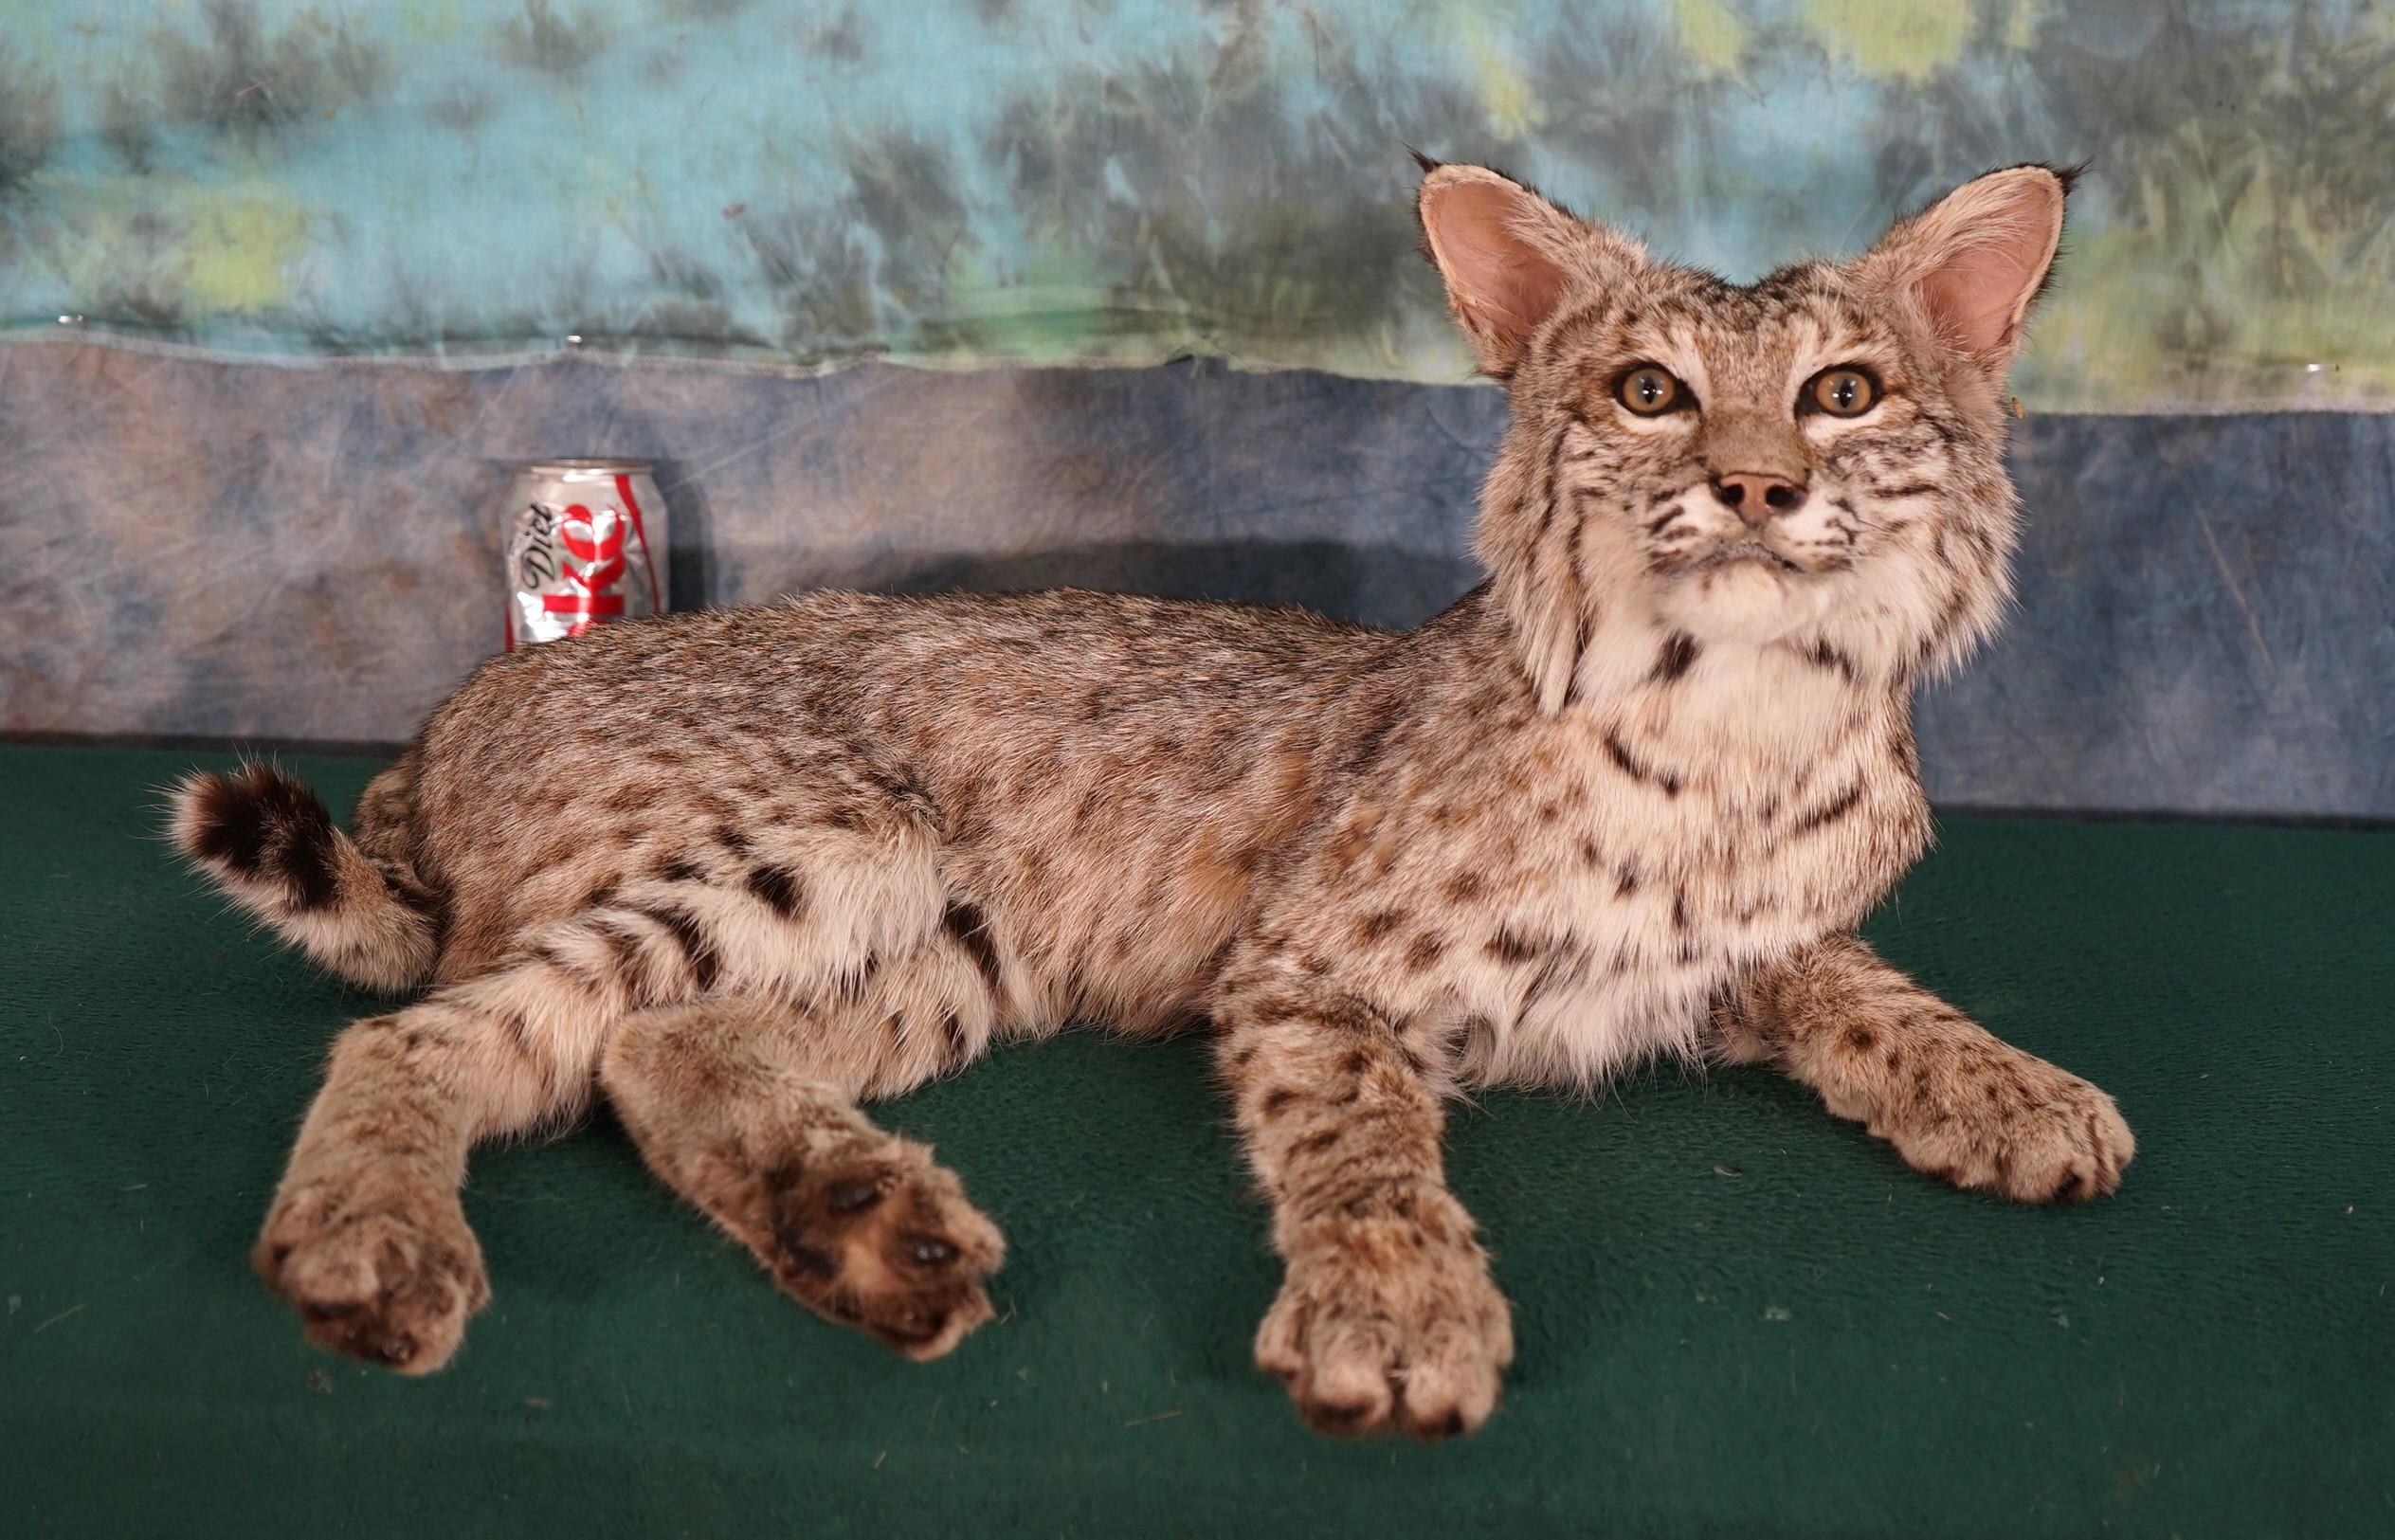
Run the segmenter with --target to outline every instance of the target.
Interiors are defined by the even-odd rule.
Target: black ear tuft
[[[2059,164],[2041,160],[2027,160],[1991,168],[1981,175],[1990,176],[2011,172],[2033,169],[2045,172],[2060,184],[2066,202],[2081,179],[2089,175],[2094,162],[2093,157],[2084,157],[2076,161]]]
[[[1443,163],[1427,155],[1410,144],[1404,144],[1403,147],[1415,162],[1422,172],[1426,174],[1439,169]]]

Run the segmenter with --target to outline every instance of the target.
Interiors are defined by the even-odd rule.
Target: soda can
[[[574,636],[607,621],[662,612],[667,608],[665,567],[667,514],[646,462],[591,459],[522,464],[515,473],[505,507],[507,606],[506,648]]]

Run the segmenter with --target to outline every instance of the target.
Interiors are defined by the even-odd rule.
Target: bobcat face
[[[1904,681],[1957,661],[1993,625],[2007,593],[2017,505],[2003,465],[2002,381],[2059,239],[2066,176],[2038,166],[1984,176],[1907,221],[1853,262],[1798,263],[1748,287],[1652,260],[1636,241],[1569,214],[1529,190],[1479,167],[1441,166],[1428,172],[1420,206],[1427,245],[1484,371],[1508,385],[1514,422],[1482,501],[1480,545],[1515,622],[1523,664],[1550,710],[1569,699],[1592,638],[1666,632],[1702,643],[1792,646],[1855,676]]]
[[[1648,270],[1632,293],[1540,340],[1516,390],[1551,403],[1556,484],[1580,517],[1606,524],[1584,535],[1628,601],[1700,641],[1769,643],[1811,630],[1890,591],[1922,589],[1938,531],[1967,527],[1988,541],[2009,534],[2009,501],[1987,502],[1975,479],[1955,477],[1954,439],[1991,461],[2001,450],[2001,430],[1957,412],[1939,370],[1856,296],[1836,267],[1793,268],[1748,291],[1696,273]]]

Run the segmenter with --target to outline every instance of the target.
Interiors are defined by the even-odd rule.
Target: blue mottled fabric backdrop
[[[1933,788],[1950,803],[2395,817],[2395,443],[2378,410],[2395,404],[2395,11],[2368,0],[1645,0],[837,3],[762,0],[0,1],[0,729],[394,739],[498,637],[495,499],[512,456],[655,455],[677,517],[677,591],[684,603],[761,597],[794,586],[1083,583],[1296,601],[1387,624],[1417,620],[1471,583],[1467,519],[1503,401],[1469,376],[1413,245],[1406,148],[1503,165],[1674,255],[1750,277],[1794,254],[1857,250],[1896,214],[1974,171],[2027,158],[2089,162],[2062,283],[2023,364],[2016,465],[2032,504],[2022,611],[2002,647],[1923,709]]]
[[[1750,278],[1802,250],[1845,251],[1950,180],[2017,160],[2095,161],[2065,288],[2022,378],[2030,405],[2102,410],[2386,403],[2395,391],[2395,315],[2389,312],[2395,19],[2370,0],[1642,0],[984,1],[771,4],[771,0],[15,0],[0,55],[0,317],[22,333],[71,317],[116,335],[281,355],[508,353],[560,346],[807,365],[873,354],[932,361],[1149,362],[1189,352],[1382,377],[1452,381],[1463,368],[1428,281],[1410,261],[1407,142],[1442,156],[1499,162],[1593,214],[1648,228],[1672,253]]]

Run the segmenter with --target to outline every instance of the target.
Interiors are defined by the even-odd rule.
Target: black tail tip
[[[322,803],[302,785],[267,765],[252,764],[232,774],[204,773],[188,779],[176,800],[175,836],[186,852],[194,860],[235,880],[281,885],[293,906],[307,911],[329,905],[336,893],[336,830]]]

